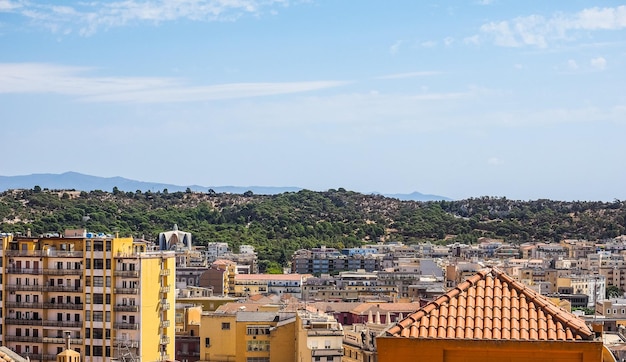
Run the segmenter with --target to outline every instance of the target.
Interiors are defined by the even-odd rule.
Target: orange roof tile
[[[495,267],[483,270],[409,316],[388,329],[387,335],[398,337],[427,338],[533,340],[586,340],[593,339],[593,333],[583,320],[553,304],[550,300],[521,283],[516,281]]]

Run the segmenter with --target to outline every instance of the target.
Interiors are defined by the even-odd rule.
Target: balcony
[[[66,344],[66,339],[62,337],[44,337],[43,339],[43,343],[60,344]],[[69,342],[73,345],[82,345],[84,339],[80,338],[71,338]]]
[[[139,342],[138,340],[124,339],[117,338],[113,340],[113,346],[116,347],[120,346],[123,347],[134,348],[138,348],[139,346]]]
[[[42,273],[42,269],[22,268],[12,267],[10,267],[6,269],[7,274],[22,274],[41,275]]]
[[[83,270],[79,269],[44,269],[44,274],[49,275],[56,275],[54,276],[63,275],[81,275],[83,274]]]
[[[318,348],[312,350],[312,357],[333,356],[342,356],[343,354],[343,348]]]
[[[47,309],[56,309],[75,310],[81,310],[84,308],[84,304],[80,303],[43,303],[43,307]]]
[[[138,294],[138,289],[136,288],[114,288],[114,293],[119,294]]]
[[[139,310],[139,306],[137,305],[117,305],[113,307],[114,311],[135,312],[138,312]]]
[[[9,301],[5,303],[5,307],[8,308],[17,308],[36,309],[42,309],[44,305],[43,303],[31,303],[17,302]]]
[[[42,343],[42,337],[24,336],[5,335],[4,338],[5,341],[23,342]]]
[[[137,323],[130,323],[122,322],[120,323],[114,323],[114,329],[121,329],[134,330],[138,330],[139,324]]]
[[[114,272],[114,276],[132,278],[138,278],[139,276],[139,271],[135,270],[130,271],[120,270],[115,270]]]
[[[170,291],[170,286],[164,286],[166,287],[161,287],[160,289],[160,293],[169,293]]]
[[[164,336],[160,338],[160,343],[161,345],[165,345],[170,343],[170,338],[166,336]]]
[[[161,321],[160,324],[160,328],[166,328],[170,327],[170,321],[168,320],[164,320],[166,321]]]
[[[170,274],[170,270],[168,269],[162,269],[160,272],[160,276],[169,276]]]
[[[79,293],[83,291],[83,288],[79,286],[44,286],[42,291],[53,292],[75,292]]]
[[[37,360],[40,361],[56,361],[57,355],[53,354],[41,354],[25,353],[20,354],[24,357],[26,357],[31,361]]]
[[[9,284],[5,285],[7,291],[42,291],[42,286],[38,285],[33,285],[13,284]]]
[[[4,323],[8,325],[32,325],[39,326],[43,325],[42,323],[42,319],[26,319],[8,318],[4,318]]]
[[[83,326],[83,322],[81,321],[62,321],[48,320],[44,320],[43,322],[43,326],[50,327],[64,327],[75,328],[79,328]]]

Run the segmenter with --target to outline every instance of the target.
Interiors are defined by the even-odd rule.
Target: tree
[[[245,192],[244,191],[243,196],[248,197],[250,197],[254,195],[253,192],[254,191],[249,190]]]
[[[616,286],[608,286],[606,289],[606,298],[608,299],[613,298],[617,298],[622,296],[623,294],[623,290],[620,288]]]
[[[33,189],[34,193],[39,193],[43,190],[42,189],[39,185],[35,185]]]

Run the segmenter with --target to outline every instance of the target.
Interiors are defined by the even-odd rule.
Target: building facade
[[[139,356],[145,361],[165,361],[174,358],[174,292],[175,259],[173,252],[161,251],[142,241],[108,235],[83,232],[73,237],[56,236],[35,238],[7,235],[2,238],[1,262],[2,300],[2,344],[34,361],[54,361],[65,345],[64,331],[68,332],[72,346],[89,362],[109,361],[116,358]]]

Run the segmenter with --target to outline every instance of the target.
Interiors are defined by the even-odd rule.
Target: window
[[[103,294],[99,293],[94,293],[93,296],[93,300],[92,304],[103,304]]]
[[[247,341],[247,351],[269,351],[270,349],[270,342],[267,340],[249,340],[251,341]]]
[[[93,269],[96,269],[100,270],[104,269],[104,263],[102,259],[94,259]]]
[[[250,325],[252,326],[247,326],[247,335],[269,335],[270,326],[268,325]]]
[[[223,322],[222,325],[222,330],[230,330],[230,323],[228,322]]]
[[[93,311],[93,321],[103,322],[103,312],[101,311]]]
[[[269,357],[247,357],[246,362],[270,362],[270,361]]]
[[[94,276],[93,279],[93,286],[96,287],[103,287],[103,277],[101,276]]]
[[[92,354],[94,356],[102,356],[103,352],[103,347],[101,346],[92,346],[93,349]]]
[[[205,338],[205,347],[210,347],[210,338],[206,337],[208,338]]]

